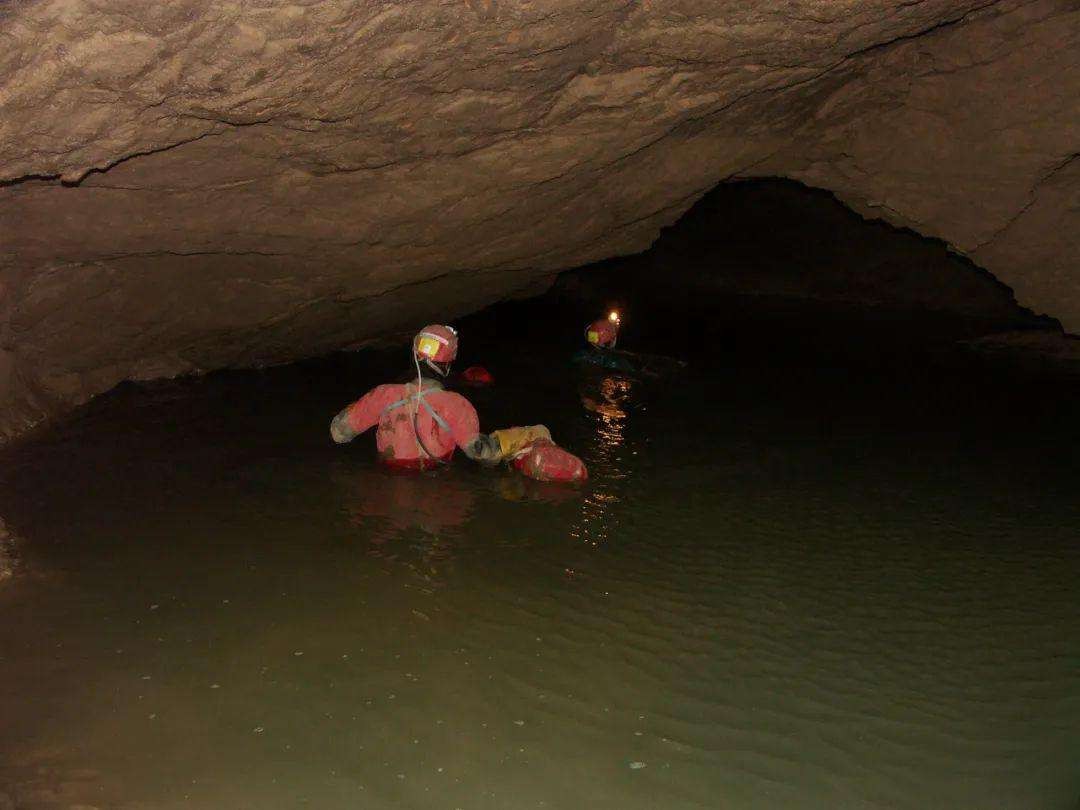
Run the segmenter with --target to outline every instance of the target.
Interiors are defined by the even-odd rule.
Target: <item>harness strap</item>
[[[432,418],[441,429],[447,433],[451,432],[449,424],[442,418],[424,398],[421,394],[418,398],[420,403],[428,412]]]
[[[429,414],[441,430],[451,433],[450,425],[441,417],[425,399],[426,390],[422,390],[407,397],[390,404],[383,409],[383,414],[414,401],[419,402]]]

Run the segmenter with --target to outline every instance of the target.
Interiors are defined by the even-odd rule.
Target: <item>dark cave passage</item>
[[[968,330],[1003,331],[1014,329],[1061,330],[1054,319],[1037,316],[1018,305],[1010,289],[974,263],[949,251],[944,243],[877,221],[868,221],[844,206],[831,193],[780,178],[723,183],[710,191],[673,225],[665,229],[651,248],[641,254],[612,260],[565,274],[557,288],[587,296],[624,300],[635,295],[661,309],[705,310],[715,298],[758,297],[826,304],[825,309],[874,310],[886,313],[923,313],[944,323],[951,316]]]

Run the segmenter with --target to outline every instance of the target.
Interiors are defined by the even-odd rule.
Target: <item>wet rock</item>
[[[0,351],[0,435],[13,436],[119,382],[281,362],[368,341],[544,288],[556,270],[642,249],[710,187],[733,176],[787,176],[834,191],[854,209],[947,241],[1015,289],[1021,302],[1080,330],[1080,280],[1076,276],[1080,135],[1080,10],[1070,1],[880,0],[856,4],[548,0],[544,2],[270,3],[246,9],[200,0],[156,4],[121,0],[43,0],[6,6],[0,14]]]
[[[8,528],[4,521],[0,518],[0,583],[12,578],[15,574],[17,566],[16,547],[16,537]],[[0,804],[0,810],[2,810],[2,804]]]

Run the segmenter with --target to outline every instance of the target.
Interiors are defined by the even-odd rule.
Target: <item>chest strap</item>
[[[405,398],[392,403],[385,407],[382,413],[385,414],[397,408],[414,402],[418,402],[427,411],[439,428],[448,433],[451,432],[450,426],[433,408],[426,400],[425,395],[428,390],[422,390]]]

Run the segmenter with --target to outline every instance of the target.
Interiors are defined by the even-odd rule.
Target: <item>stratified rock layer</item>
[[[563,0],[259,1],[38,0],[0,8],[0,431],[9,436],[124,380],[277,362],[347,346],[541,289],[559,269],[642,249],[708,189],[730,177],[787,176],[831,190],[858,211],[946,240],[1015,289],[1020,302],[1080,330],[1080,58],[1080,8],[1071,0],[1024,2],[961,0],[796,0],[748,3],[734,0]]]

